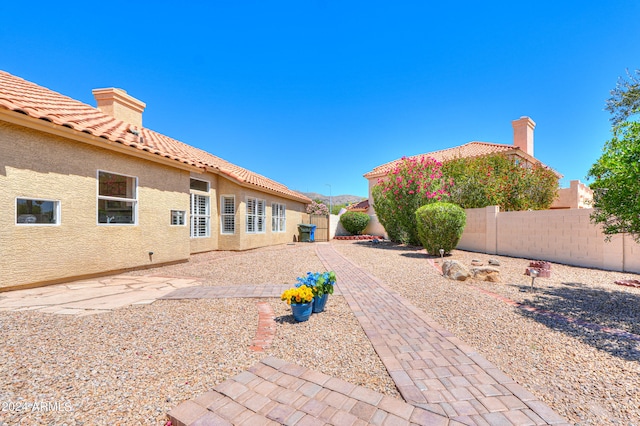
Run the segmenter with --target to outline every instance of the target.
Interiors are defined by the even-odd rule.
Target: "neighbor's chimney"
[[[121,120],[141,128],[142,126],[142,113],[146,106],[146,104],[132,97],[124,90],[116,88],[104,88],[102,89],[94,89],[92,92],[97,102],[97,108],[103,112],[112,116],[117,119]]]
[[[536,123],[529,117],[524,116],[519,119],[512,121],[512,124],[514,132],[514,145],[533,157],[534,155],[534,130]]]

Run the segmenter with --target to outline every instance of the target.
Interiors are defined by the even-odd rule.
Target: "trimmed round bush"
[[[429,254],[434,255],[439,255],[439,250],[443,248],[446,254],[450,253],[457,245],[462,235],[466,222],[466,213],[461,207],[455,204],[443,202],[437,202],[422,206],[415,211],[419,237],[422,244]]]
[[[346,231],[353,235],[359,235],[367,226],[370,220],[370,216],[365,213],[361,212],[344,212],[340,218],[340,222]]]

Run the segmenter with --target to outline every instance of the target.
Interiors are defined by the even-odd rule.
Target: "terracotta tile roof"
[[[150,156],[157,155],[181,163],[212,171],[223,175],[243,185],[247,185],[291,199],[305,203],[311,203],[310,199],[302,194],[289,189],[284,185],[258,174],[228,162],[207,152],[146,128],[138,129],[130,124],[106,114],[94,107],[8,73],[0,70],[0,108],[18,112],[34,118],[43,120],[121,144],[133,150],[148,152]]]
[[[541,163],[537,159],[527,154],[514,145],[510,145],[473,141],[460,146],[423,154],[412,156],[407,158],[418,158],[422,156],[427,156],[432,157],[441,162],[445,162],[457,158],[469,158],[482,156],[499,153],[512,153],[522,157],[532,163]],[[399,163],[402,159],[398,159],[377,167],[363,176],[366,178],[381,177],[385,175]]]
[[[347,207],[348,212],[349,211],[367,211],[369,207],[369,201],[370,200],[366,199],[356,203],[352,204]]]

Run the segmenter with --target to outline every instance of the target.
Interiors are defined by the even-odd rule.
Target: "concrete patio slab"
[[[148,304],[177,290],[192,286],[198,286],[202,283],[196,279],[190,279],[171,277],[145,276],[137,276],[122,274],[120,275],[84,280],[38,288],[5,292],[0,294],[0,311],[38,311],[48,313],[64,315],[85,315],[103,313],[126,306],[137,304]]]

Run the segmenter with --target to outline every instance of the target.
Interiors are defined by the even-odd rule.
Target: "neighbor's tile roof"
[[[241,184],[245,184],[276,193],[284,197],[306,203],[312,202],[309,198],[275,181],[226,161],[207,152],[146,128],[136,129],[133,125],[117,119],[89,105],[0,70],[0,108],[18,112],[34,118],[43,120],[115,142],[136,150],[143,151],[193,166],[215,171]]]
[[[349,211],[367,211],[369,207],[369,201],[370,200],[366,199],[356,203],[352,204],[347,207],[348,212]]]
[[[445,162],[457,158],[469,158],[482,156],[499,153],[514,153],[523,157],[534,163],[539,163],[539,161],[524,152],[514,145],[509,145],[484,142],[478,142],[474,141],[463,145],[451,148],[423,154],[412,156],[406,158],[419,158],[423,156],[429,156],[441,162]],[[379,166],[364,175],[365,178],[381,177],[385,175],[397,165],[403,159],[398,159]]]

